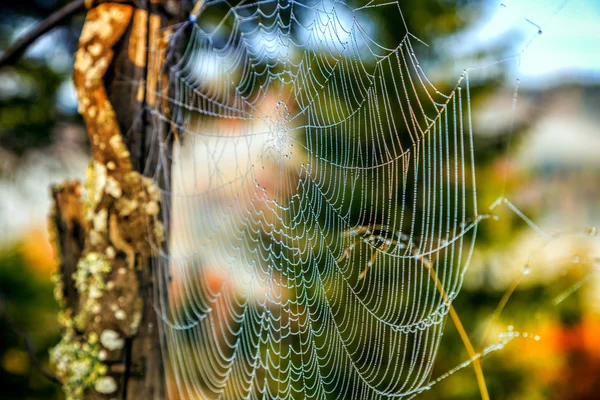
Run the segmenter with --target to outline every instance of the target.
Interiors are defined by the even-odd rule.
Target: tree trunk
[[[160,107],[156,94],[158,82],[167,82],[162,73],[164,48],[170,33],[166,26],[182,20],[183,2],[146,1],[146,8],[137,8],[123,2],[105,2],[90,5],[79,43],[73,74],[80,112],[84,119],[90,140],[92,158],[87,173],[84,198],[79,183],[72,181],[52,188],[54,204],[50,222],[59,261],[56,295],[62,309],[59,319],[64,329],[62,340],[50,353],[67,398],[160,399],[165,398],[165,382],[157,317],[154,306],[152,259],[155,248],[164,244],[164,229],[161,216],[160,191],[155,181],[143,175],[145,171],[155,172],[159,151],[170,152],[170,144],[156,134],[170,129],[149,117],[148,109]],[[170,166],[166,166],[160,185],[168,184]],[[164,146],[152,146],[159,139]]]

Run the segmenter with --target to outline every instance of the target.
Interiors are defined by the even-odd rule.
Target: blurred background
[[[464,68],[469,69],[472,87],[472,103],[480,210],[487,210],[502,195],[534,223],[533,228],[504,202],[492,210],[501,218],[483,221],[473,260],[462,290],[454,304],[476,348],[495,342],[499,333],[511,329],[520,336],[482,361],[492,399],[600,399],[600,272],[600,244],[593,227],[600,226],[600,50],[600,3],[591,0],[469,1],[427,0],[400,4],[411,31],[428,45],[416,49],[426,72],[438,86],[451,87]],[[79,117],[71,79],[73,55],[84,18],[80,15],[37,41],[17,64],[0,69],[0,317],[0,399],[61,399],[59,387],[44,376],[28,351],[47,368],[48,349],[59,341],[58,308],[53,298],[54,257],[49,242],[46,222],[50,206],[49,185],[69,179],[82,179],[88,159],[87,137]],[[0,49],[4,49],[23,33],[66,2],[57,0],[25,0],[2,5],[0,16]],[[466,368],[439,383],[420,397],[430,399],[475,399],[479,396],[472,368]],[[447,372],[468,358],[451,322],[447,323],[433,378]],[[497,319],[487,328],[505,292],[516,288]]]

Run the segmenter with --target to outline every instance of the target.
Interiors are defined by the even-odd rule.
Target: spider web
[[[450,304],[459,291],[472,254],[478,222],[487,216],[477,213],[468,76],[466,70],[450,93],[442,93],[430,82],[415,55],[412,43],[418,40],[407,30],[393,43],[376,37],[371,11],[382,8],[405,28],[399,3],[372,1],[357,7],[341,2],[279,0],[229,2],[220,0],[201,3],[188,22],[175,27],[171,43],[186,46],[182,57],[168,69],[160,107],[150,111],[155,119],[169,124],[168,132],[154,132],[161,145],[159,165],[153,176],[161,185],[167,242],[156,259],[158,311],[161,315],[170,397],[183,399],[294,398],[409,398],[427,389]],[[176,143],[170,152],[164,144],[172,140]]]

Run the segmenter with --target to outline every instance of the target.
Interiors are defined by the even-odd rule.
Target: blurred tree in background
[[[57,321],[58,305],[54,302],[52,276],[56,267],[44,225],[26,228],[21,238],[10,236],[0,243],[0,365],[0,397],[4,399],[45,399],[60,398],[59,385],[45,377],[30,359],[25,341],[30,340],[36,357],[47,369],[48,351],[59,339],[59,327]],[[18,170],[28,154],[37,149],[47,149],[74,124],[81,124],[75,108],[70,81],[74,52],[83,18],[80,16],[57,28],[36,42],[18,62],[0,69],[0,176],[3,180],[3,188],[19,176]],[[21,35],[68,1],[25,1],[6,2],[1,6],[0,21],[0,48],[5,49]],[[86,140],[83,135],[77,141],[82,144]],[[47,187],[42,193],[49,194]],[[9,192],[3,191],[3,195],[8,196]]]
[[[19,155],[32,148],[50,145],[57,125],[69,123],[80,123],[76,110],[70,82],[74,53],[83,19],[81,15],[67,21],[34,43],[17,63],[3,68],[0,72],[0,146],[3,150]],[[26,0],[3,5],[0,17],[0,48],[5,48],[42,19],[68,1],[40,1]]]

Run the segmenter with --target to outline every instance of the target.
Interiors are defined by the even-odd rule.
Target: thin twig
[[[7,65],[14,64],[20,58],[30,45],[43,35],[59,25],[64,20],[84,10],[85,10],[85,0],[74,0],[63,7],[39,23],[30,31],[20,38],[7,49],[0,57],[0,69]]]

